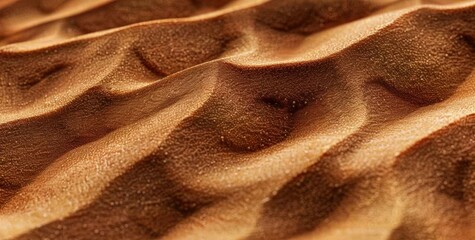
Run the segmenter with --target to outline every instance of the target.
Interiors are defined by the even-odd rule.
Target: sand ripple
[[[364,239],[399,240],[454,239],[469,240],[475,238],[475,1],[423,0],[128,0],[6,0],[0,3],[0,239]]]

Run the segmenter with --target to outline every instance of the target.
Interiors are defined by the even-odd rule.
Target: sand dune
[[[475,239],[475,1],[423,0],[123,0],[0,0],[0,239],[371,239],[378,240]]]

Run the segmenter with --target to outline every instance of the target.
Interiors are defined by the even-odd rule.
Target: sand
[[[475,235],[475,1],[417,0],[73,0],[2,0],[0,4],[0,239],[204,239],[429,240],[472,240]]]

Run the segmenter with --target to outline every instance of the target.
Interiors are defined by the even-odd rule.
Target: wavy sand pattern
[[[475,1],[424,0],[74,0],[2,0],[0,4],[0,239],[317,239],[330,240],[351,239],[378,240],[475,239]]]

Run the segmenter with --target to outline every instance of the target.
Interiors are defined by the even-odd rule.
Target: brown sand
[[[475,235],[475,1],[422,0],[22,0],[1,0],[0,5],[0,239],[221,239],[424,240],[428,239],[473,240]]]

